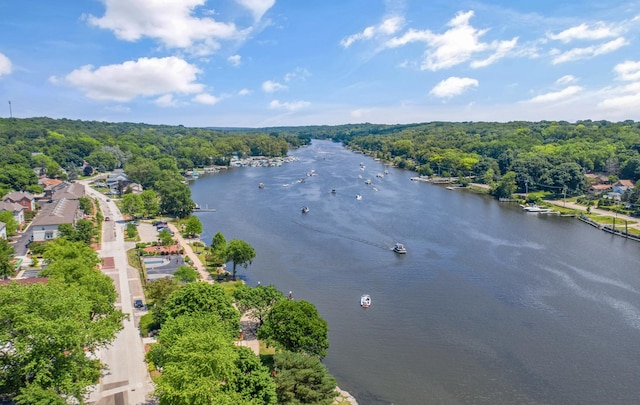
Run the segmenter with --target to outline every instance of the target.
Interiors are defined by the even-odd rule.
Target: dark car
[[[134,308],[140,309],[144,308],[144,304],[142,300],[140,299],[136,299],[134,302]]]

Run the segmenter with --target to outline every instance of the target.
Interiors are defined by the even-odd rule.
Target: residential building
[[[634,185],[633,181],[631,180],[619,180],[612,184],[612,186],[613,192],[620,193],[618,194],[623,194],[628,190],[633,189]]]
[[[34,211],[36,207],[35,204],[35,197],[33,194],[26,192],[12,192],[3,197],[3,202],[16,203],[24,207],[25,211]]]
[[[24,207],[17,203],[4,202],[0,202],[0,212],[4,211],[8,211],[12,212],[14,218],[19,226],[21,227],[25,224]]]
[[[596,184],[591,186],[590,186],[588,190],[589,193],[595,195],[600,195],[606,192],[608,192],[612,190],[612,185],[608,184]]]
[[[63,198],[47,204],[43,204],[40,211],[33,221],[31,226],[32,234],[32,241],[45,241],[55,239],[58,235],[58,226],[62,224],[70,224],[74,226],[77,220],[81,218],[81,214],[79,208],[79,200]]]

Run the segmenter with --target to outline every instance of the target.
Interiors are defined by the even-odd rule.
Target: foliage
[[[131,223],[127,223],[126,226],[126,233],[128,238],[133,239],[137,238],[138,234],[137,227],[135,224]]]
[[[174,243],[173,236],[170,231],[166,228],[163,228],[158,234],[158,238],[160,239],[162,246],[168,246],[173,244]]]
[[[160,210],[160,205],[155,191],[151,190],[144,190],[140,195],[142,202],[142,212],[145,217],[152,217],[158,214]]]
[[[5,224],[7,236],[11,236],[15,235],[19,225],[13,215],[12,211],[5,210],[7,211],[0,211],[0,222],[4,222]]]
[[[226,240],[224,236],[221,232],[217,232],[212,239],[211,246],[213,252],[219,256],[225,256],[225,252],[226,250],[227,244]]]
[[[233,295],[237,306],[241,313],[246,313],[252,318],[258,320],[260,325],[264,324],[264,320],[274,304],[280,301],[286,300],[286,296],[273,285],[264,286],[250,287],[243,283],[235,289]]]
[[[197,281],[199,274],[195,269],[190,266],[186,265],[181,265],[174,273],[174,277],[178,280],[184,283],[188,283]]]
[[[233,265],[232,272],[232,277],[234,281],[236,274],[236,269],[237,265],[241,265],[242,267],[247,268],[248,266],[256,256],[255,250],[247,242],[237,239],[233,239],[227,245],[225,253],[227,260],[232,261]]]
[[[497,198],[510,198],[515,191],[517,187],[516,182],[515,184],[516,174],[513,172],[509,172],[503,176],[495,187],[492,191],[492,194]]]
[[[155,188],[160,196],[160,211],[168,215],[179,218],[184,218],[190,215],[194,209],[195,205],[191,198],[191,191],[187,185],[182,183],[177,178],[173,177],[163,180],[157,181],[155,184]]]
[[[67,240],[73,242],[81,242],[87,245],[90,245],[94,236],[95,236],[96,232],[95,228],[93,224],[90,220],[81,219],[76,222],[76,227],[68,223],[62,224],[58,226],[59,237]]]
[[[193,315],[214,314],[226,329],[229,337],[236,337],[240,326],[240,314],[233,306],[232,298],[225,293],[220,285],[201,282],[196,282],[187,284],[169,295],[164,302],[158,314],[157,320],[164,328],[164,323],[169,319],[184,315]]]
[[[15,270],[15,266],[13,263],[13,255],[15,254],[15,250],[13,246],[9,243],[7,239],[0,238],[0,278],[5,279],[5,280],[13,275]]]
[[[329,346],[327,322],[321,318],[314,305],[306,301],[283,300],[275,303],[266,317],[263,324],[258,330],[258,337],[266,340],[285,350],[321,357],[325,356]]]
[[[141,196],[137,194],[124,194],[120,202],[120,209],[123,214],[132,217],[134,217],[142,213],[144,209],[144,204],[143,200]]]
[[[299,353],[285,352],[274,354],[274,363],[276,390],[278,398],[278,404],[308,404],[331,405],[338,394],[336,390],[336,380],[330,375],[325,367],[318,358]]]
[[[161,307],[170,295],[181,287],[177,280],[173,278],[167,277],[166,278],[158,279],[149,282],[145,284],[144,288],[148,303],[152,305],[154,310]]]
[[[147,337],[151,331],[156,329],[160,326],[155,323],[152,313],[147,313],[140,317],[139,323],[140,333],[143,337]]]
[[[78,403],[82,403],[88,387],[97,382],[101,369],[100,362],[87,355],[112,342],[121,327],[121,317],[115,322],[105,322],[92,316],[96,302],[89,298],[81,285],[69,285],[52,279],[49,283],[25,285],[11,284],[0,289],[0,338],[0,347],[8,348],[0,358],[0,393],[14,396],[17,404],[52,403],[66,403],[71,397]]]
[[[192,236],[197,234],[201,234],[203,230],[203,228],[202,224],[200,220],[197,216],[189,216],[186,222],[185,231],[186,234]]]
[[[79,203],[79,207],[85,214],[89,215],[93,215],[94,213],[94,206],[92,201],[91,198],[85,196],[83,197],[78,198]]]

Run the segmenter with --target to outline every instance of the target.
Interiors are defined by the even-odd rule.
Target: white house
[[[76,221],[81,218],[81,214],[79,210],[79,200],[63,198],[48,204],[43,204],[41,211],[34,219],[31,226],[32,232],[32,241],[45,241],[55,239],[58,235],[58,226],[67,223],[75,226]]]
[[[24,212],[25,210],[23,206],[17,203],[4,202],[0,202],[0,212],[4,211],[8,211],[12,212],[14,218],[19,226],[22,227],[25,222]]]
[[[7,239],[6,225],[4,222],[0,222],[0,238],[5,239]]]

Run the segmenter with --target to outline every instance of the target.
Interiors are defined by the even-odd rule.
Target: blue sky
[[[0,1],[0,117],[43,117],[175,125],[230,127],[258,127],[304,125],[330,125],[367,122],[388,124],[442,121],[583,120],[640,120],[640,1],[542,0],[531,1],[363,0],[70,0]]]

